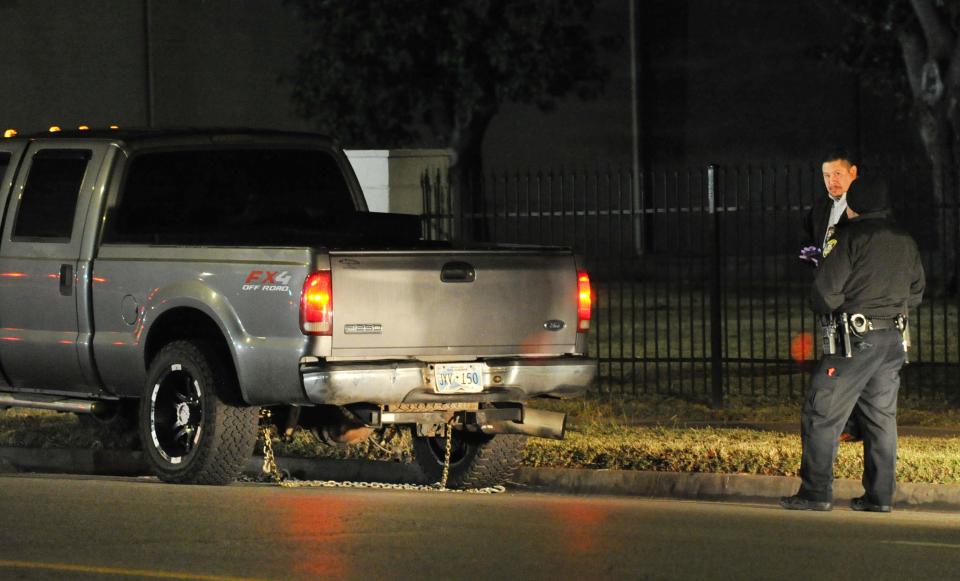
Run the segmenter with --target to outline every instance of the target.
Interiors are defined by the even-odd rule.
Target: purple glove
[[[818,267],[822,257],[821,248],[812,245],[801,248],[800,253],[798,257],[800,260],[809,264],[815,268]]]

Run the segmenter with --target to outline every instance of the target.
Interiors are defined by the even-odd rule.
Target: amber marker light
[[[120,128],[119,125],[113,124],[108,127],[113,130],[117,130]]]
[[[61,128],[58,126],[54,126],[56,125],[48,127],[50,128],[47,130],[52,133],[59,132],[61,131]]]
[[[78,130],[82,131],[86,131],[90,129],[90,127],[86,125],[80,125],[79,127],[78,125]]]
[[[4,132],[4,138],[11,138],[16,136],[17,135],[17,131],[16,130],[11,128],[12,129],[6,129]]]

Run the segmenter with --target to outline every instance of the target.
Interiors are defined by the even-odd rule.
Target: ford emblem
[[[544,323],[544,328],[550,331],[559,331],[565,327],[565,322],[561,320],[557,320],[549,320]]]

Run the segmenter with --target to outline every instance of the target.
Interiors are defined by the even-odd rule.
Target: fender
[[[290,354],[302,353],[307,341],[306,337],[293,339],[255,336],[246,332],[234,307],[227,297],[212,287],[198,280],[180,282],[158,289],[149,296],[144,307],[139,329],[137,349],[141,359],[145,361],[148,343],[157,323],[163,321],[164,315],[178,309],[189,309],[205,315],[218,329],[229,350],[238,379],[242,397],[247,403],[254,404],[289,402],[307,402],[306,396],[301,385],[298,366],[289,362]]]

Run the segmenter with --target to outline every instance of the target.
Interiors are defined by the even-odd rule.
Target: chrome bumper
[[[422,402],[481,402],[522,401],[539,396],[566,398],[582,395],[595,379],[597,368],[595,360],[578,357],[543,359],[493,359],[484,361],[483,392],[464,394],[438,394],[430,386],[428,364],[417,361],[399,361],[347,364],[339,363],[303,366],[301,372],[304,390],[309,400],[314,403],[342,405],[354,403],[392,404]]]

